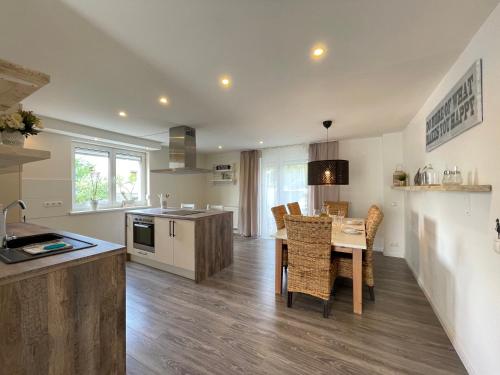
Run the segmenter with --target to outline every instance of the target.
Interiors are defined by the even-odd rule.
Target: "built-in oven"
[[[154,217],[146,216],[133,216],[133,244],[134,248],[146,251],[151,253],[155,253],[155,242]]]

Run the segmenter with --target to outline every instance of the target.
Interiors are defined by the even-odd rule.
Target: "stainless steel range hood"
[[[210,173],[212,170],[199,168],[196,167],[196,129],[186,126],[177,126],[169,129],[169,159],[168,168],[162,169],[151,170],[151,173],[182,174],[193,174]]]

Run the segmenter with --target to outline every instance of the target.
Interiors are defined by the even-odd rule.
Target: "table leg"
[[[275,294],[282,294],[282,254],[283,240],[279,239],[275,239]]]
[[[362,250],[353,248],[352,251],[353,273],[353,309],[354,313],[358,314],[362,314]]]

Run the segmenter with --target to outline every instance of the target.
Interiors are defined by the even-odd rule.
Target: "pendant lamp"
[[[308,163],[308,185],[349,185],[349,160],[329,159],[328,150],[328,130],[332,124],[332,120],[327,120],[322,123],[327,132],[327,160],[312,161]]]

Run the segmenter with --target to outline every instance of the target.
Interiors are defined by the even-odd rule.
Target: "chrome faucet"
[[[27,207],[24,201],[20,200],[16,200],[5,207],[2,212],[2,216],[0,219],[1,223],[0,228],[0,243],[2,248],[6,248],[7,246],[7,241],[16,238],[15,236],[8,236],[6,230],[6,225],[8,210],[16,205],[19,205],[23,210],[27,208]]]

